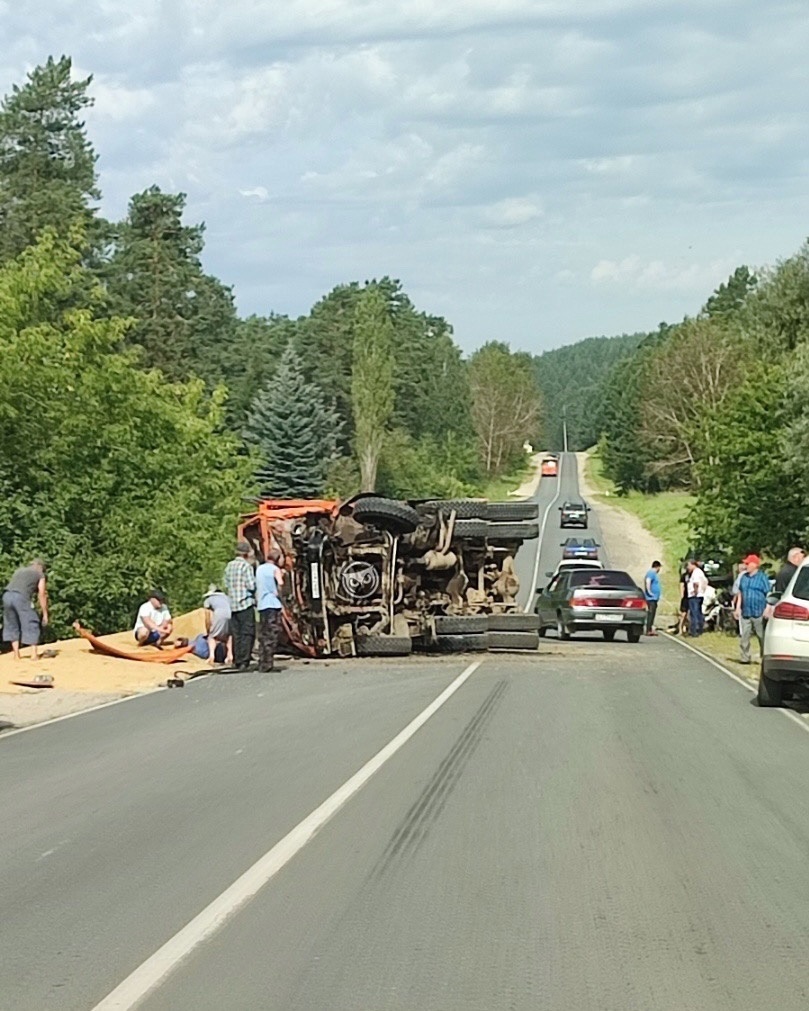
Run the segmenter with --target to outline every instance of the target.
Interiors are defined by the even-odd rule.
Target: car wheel
[[[641,636],[641,629],[637,628],[631,628],[627,630],[627,638],[630,643],[639,643]]]
[[[564,624],[560,614],[557,617],[557,635],[560,640],[566,641],[570,639],[570,633]]]
[[[760,674],[757,696],[757,700],[759,707],[778,707],[782,705],[784,700],[784,682],[776,681],[766,675],[762,670]]]
[[[604,638],[607,642],[611,642],[615,640],[616,629],[604,629],[602,632]]]
[[[538,635],[540,638],[544,638],[546,636],[547,628],[546,626],[540,626],[537,631],[538,631]]]

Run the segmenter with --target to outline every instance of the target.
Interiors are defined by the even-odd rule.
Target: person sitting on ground
[[[135,639],[139,645],[151,645],[162,646],[167,642],[173,631],[173,621],[169,610],[166,604],[166,596],[160,591],[154,590],[147,601],[139,608],[134,631]]]
[[[216,584],[211,583],[203,602],[203,606],[205,610],[205,627],[208,640],[209,657],[212,666],[216,663],[232,663],[232,642],[230,634],[230,624],[232,613],[230,599]]]
[[[44,562],[40,559],[33,559],[28,566],[15,571],[3,594],[3,640],[11,643],[15,659],[21,659],[20,646],[32,646],[32,660],[39,660],[38,649],[41,627],[49,625],[47,588]],[[36,593],[41,612],[41,621],[32,603]]]

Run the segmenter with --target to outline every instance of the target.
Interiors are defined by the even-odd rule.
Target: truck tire
[[[416,510],[404,502],[373,496],[356,500],[353,506],[353,516],[358,522],[371,525],[401,533],[410,533],[416,530],[420,523],[420,518]]]
[[[488,631],[493,632],[535,632],[539,629],[540,621],[538,614],[518,612],[510,612],[512,613],[492,614],[488,615]]]
[[[523,541],[535,539],[539,536],[538,524],[531,522],[522,522],[518,523],[490,523],[488,537],[490,542],[504,542]]]
[[[453,531],[453,539],[469,538],[480,539],[484,539],[488,537],[491,525],[487,521],[478,519],[458,519],[455,523]]]
[[[486,633],[472,633],[468,634],[450,634],[437,636],[431,645],[435,651],[443,653],[482,652],[488,650],[488,637]]]
[[[488,505],[485,500],[475,499],[452,499],[448,500],[432,500],[423,504],[430,511],[441,511],[447,516],[455,510],[457,519],[485,519],[485,511]]]
[[[485,518],[495,522],[535,520],[538,516],[538,503],[531,501],[517,501],[513,502],[494,502],[487,505],[485,511]]]
[[[504,649],[537,650],[539,645],[539,635],[537,631],[495,631],[488,634],[490,649]]]
[[[488,616],[484,614],[478,615],[435,615],[435,629],[436,635],[477,634],[486,632],[488,628]]]
[[[412,651],[412,639],[408,636],[395,636],[378,634],[365,636],[356,640],[357,656],[409,656]]]
[[[757,696],[757,703],[759,707],[779,707],[783,704],[784,698],[784,683],[770,678],[762,670],[760,674]]]

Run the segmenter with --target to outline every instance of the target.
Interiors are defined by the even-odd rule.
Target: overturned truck
[[[537,616],[521,612],[516,604],[519,584],[513,560],[522,543],[538,537],[536,502],[493,502],[471,499],[407,502],[362,494],[345,502],[326,500],[263,500],[239,529],[260,560],[274,548],[281,553],[288,578],[282,619],[285,637],[292,648],[310,657],[408,655],[414,650],[445,652],[484,651],[491,648],[534,649],[538,644]]]

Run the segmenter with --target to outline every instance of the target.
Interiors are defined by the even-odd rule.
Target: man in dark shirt
[[[15,571],[3,594],[3,640],[11,643],[14,657],[20,659],[20,646],[32,646],[32,659],[38,660],[38,647],[41,627],[40,618],[33,606],[32,601],[36,594],[40,607],[42,625],[49,625],[48,598],[44,563],[39,559],[34,559],[28,566]]]
[[[783,596],[796,570],[802,564],[806,557],[805,552],[799,547],[793,547],[788,553],[787,560],[781,568],[776,576],[774,590],[778,594]]]

